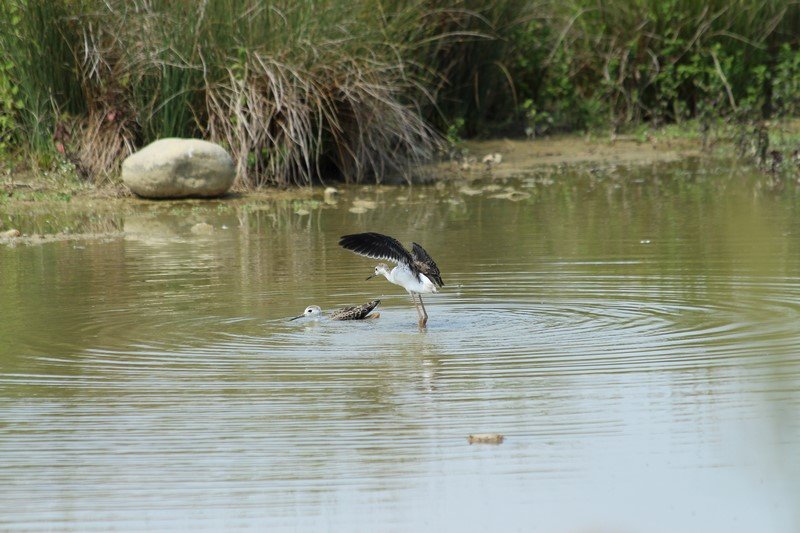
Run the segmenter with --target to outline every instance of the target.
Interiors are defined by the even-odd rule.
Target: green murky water
[[[798,531],[800,524],[800,197],[792,186],[780,190],[730,166],[686,162],[627,170],[525,175],[488,187],[482,181],[431,187],[342,190],[337,202],[250,202],[139,204],[106,221],[69,215],[5,214],[3,221],[24,231],[69,226],[72,231],[123,230],[125,235],[0,248],[0,529],[127,529],[254,528],[353,531]],[[374,230],[422,243],[440,265],[447,288],[425,300],[431,318],[426,331],[418,330],[415,311],[402,291],[383,280],[364,281],[374,263],[336,247],[340,234]],[[358,323],[285,321],[312,302],[328,308],[374,299],[382,298],[381,319]],[[469,433],[503,432],[503,445],[468,445]],[[211,233],[191,231],[201,221],[215,227]]]

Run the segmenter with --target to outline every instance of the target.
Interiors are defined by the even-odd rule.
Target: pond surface
[[[793,186],[780,190],[728,163],[686,161],[640,167],[540,172],[497,181],[456,182],[437,187],[343,189],[335,199],[294,202],[234,200],[167,204],[137,202],[105,225],[125,234],[0,249],[0,529],[108,530],[249,528],[354,531],[742,531],[787,532],[800,530],[800,197]],[[421,243],[438,262],[447,286],[425,300],[430,319],[426,330],[418,329],[414,307],[402,290],[381,278],[365,282],[375,263],[337,247],[340,234],[374,230]],[[361,322],[287,322],[312,302],[328,309],[381,298],[380,319]],[[92,217],[20,214],[3,218],[26,233],[47,226],[91,231]],[[504,433],[502,445],[468,444],[468,434]]]

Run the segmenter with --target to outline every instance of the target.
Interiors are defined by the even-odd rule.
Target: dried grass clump
[[[72,159],[79,173],[97,184],[105,184],[113,182],[114,178],[124,159],[136,150],[135,144],[136,134],[131,129],[131,123],[123,118],[114,110],[110,110],[106,113],[94,111],[77,122],[74,127],[73,134]]]
[[[314,178],[336,177],[349,182],[359,182],[368,178],[377,181],[390,174],[400,174],[409,179],[409,163],[417,163],[432,156],[438,142],[438,136],[422,118],[417,107],[402,102],[409,83],[398,76],[399,69],[391,65],[361,62],[352,58],[334,59],[302,68],[256,53],[247,54],[243,65],[227,67],[225,79],[212,85],[206,93],[209,119],[209,136],[229,146],[238,164],[238,174],[245,186],[257,186],[268,184],[307,184]]]
[[[426,88],[432,74],[414,63],[414,51],[423,37],[427,46],[438,39],[435,27],[422,30],[418,24],[437,11],[422,1],[311,1],[206,0],[198,3],[161,0],[85,0],[78,3],[67,0],[14,0],[24,15],[35,9],[45,14],[42,27],[56,46],[67,48],[73,78],[67,78],[70,94],[78,94],[65,118],[66,107],[55,97],[52,102],[53,129],[70,123],[66,154],[94,181],[103,182],[116,173],[124,156],[150,141],[169,136],[200,137],[225,144],[237,162],[239,188],[273,185],[304,185],[331,178],[354,182],[367,180],[380,181],[392,173],[409,177],[409,167],[435,154],[441,139],[421,115],[420,107],[431,104]],[[30,61],[47,65],[48,58],[41,54]]]

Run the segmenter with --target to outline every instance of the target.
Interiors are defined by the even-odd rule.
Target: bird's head
[[[309,317],[318,316],[321,314],[321,308],[315,305],[307,306],[302,315],[291,318],[290,321],[305,317]]]
[[[374,277],[381,275],[387,276],[389,272],[388,267],[385,263],[378,263],[374,269],[374,273],[367,278],[367,280],[371,279]]]

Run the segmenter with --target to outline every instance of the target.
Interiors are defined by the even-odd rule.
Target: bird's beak
[[[373,274],[366,278],[366,280],[370,280],[371,279],[376,276],[374,275],[376,274]]]
[[[294,317],[288,320],[291,321],[296,320],[303,317],[305,315],[301,315]]]

